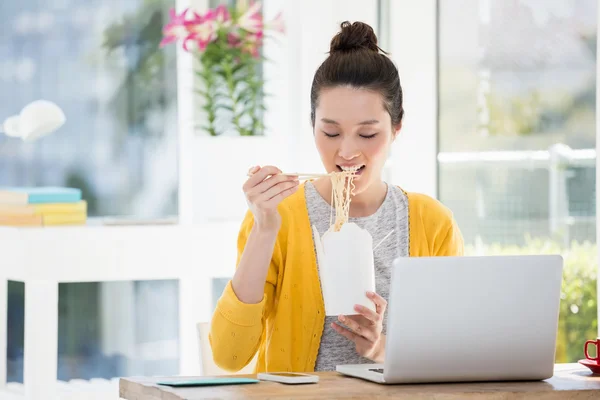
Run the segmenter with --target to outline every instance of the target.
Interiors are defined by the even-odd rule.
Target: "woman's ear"
[[[393,127],[394,131],[393,132],[393,140],[395,140],[398,136],[402,127],[402,122],[399,123]]]

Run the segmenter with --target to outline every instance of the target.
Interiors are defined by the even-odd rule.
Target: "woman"
[[[321,235],[329,228],[331,188],[330,178],[322,178],[300,185],[296,177],[285,176],[274,166],[254,167],[243,188],[250,209],[242,224],[238,240],[238,265],[234,276],[225,289],[213,315],[209,337],[215,362],[225,370],[236,371],[248,364],[258,351],[257,371],[305,371],[334,370],[336,365],[384,361],[386,323],[384,318],[390,282],[390,269],[394,259],[403,256],[447,256],[463,254],[463,240],[451,212],[436,200],[421,194],[409,193],[381,180],[381,173],[392,143],[400,131],[403,117],[402,91],[397,69],[385,54],[381,54],[372,28],[366,24],[343,22],[339,33],[331,41],[329,55],[316,72],[311,89],[311,118],[315,142],[325,169],[329,172],[360,166],[350,207],[350,221],[369,231],[376,244],[393,229],[395,233],[374,251],[377,293],[365,294],[376,306],[376,313],[358,305],[354,316],[325,317],[311,225],[315,225]]]

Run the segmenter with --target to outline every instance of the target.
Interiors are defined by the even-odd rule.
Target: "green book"
[[[213,377],[209,377],[205,378],[201,378],[189,380],[181,380],[163,381],[157,382],[158,385],[162,385],[176,387],[183,387],[206,386],[226,385],[247,384],[257,383],[260,381],[256,379],[247,378],[225,377],[221,378]]]

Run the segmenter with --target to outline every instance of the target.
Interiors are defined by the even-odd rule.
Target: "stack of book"
[[[0,187],[0,226],[31,226],[35,227],[46,226],[77,225],[85,225],[87,218],[87,203],[82,198],[81,189],[62,187],[26,187],[4,188]]]

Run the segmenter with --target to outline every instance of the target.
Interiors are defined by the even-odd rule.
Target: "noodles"
[[[351,197],[355,188],[353,181],[355,175],[356,169],[346,170],[340,172],[334,172],[330,173],[330,177],[332,186],[332,198],[331,202],[332,206],[331,212],[332,214],[335,207],[335,222],[333,222],[333,218],[330,214],[330,231],[332,228],[334,232],[339,232],[343,224],[348,222],[349,216]]]

